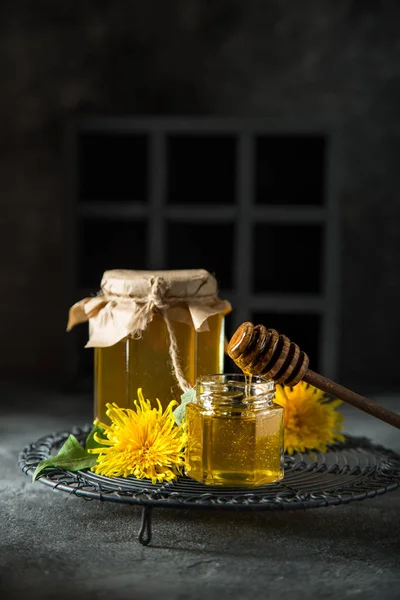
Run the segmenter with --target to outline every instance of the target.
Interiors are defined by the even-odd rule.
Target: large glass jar
[[[216,279],[204,270],[174,271],[139,271],[115,270],[105,272],[101,284],[101,293],[94,298],[87,298],[71,307],[69,329],[79,322],[89,320],[89,340],[87,347],[95,348],[95,396],[94,417],[107,423],[106,404],[114,402],[120,407],[133,409],[138,389],[142,388],[144,396],[153,401],[158,397],[164,409],[172,399],[179,400],[184,388],[192,386],[198,376],[223,371],[224,345],[224,315],[231,310],[229,303],[218,299]]]
[[[188,437],[187,450],[188,476],[205,484],[228,486],[257,486],[283,479],[283,408],[274,403],[275,385],[272,380],[233,374],[223,374],[200,377],[196,386],[196,400],[186,406],[186,417]]]

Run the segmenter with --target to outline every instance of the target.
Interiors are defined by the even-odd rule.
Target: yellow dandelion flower
[[[343,417],[336,409],[342,402],[338,400],[329,400],[323,392],[302,381],[293,387],[277,385],[275,402],[284,407],[284,419],[285,423],[284,432],[284,438],[285,452],[292,454],[297,451],[304,452],[311,450],[326,452],[328,444],[332,444],[338,441],[343,441],[344,437],[339,433],[343,428]]]
[[[94,439],[105,447],[93,448],[89,452],[98,454],[97,463],[91,470],[98,474],[110,477],[122,476],[126,477],[132,475],[137,478],[150,478],[153,483],[172,480],[179,474],[184,463],[184,454],[183,449],[186,442],[186,435],[182,426],[176,426],[172,411],[177,404],[176,400],[171,402],[164,412],[157,398],[158,408],[152,408],[149,400],[145,400],[141,389],[138,389],[138,401],[135,400],[136,410],[119,408],[115,403],[107,405],[106,415],[111,419],[111,425],[96,422],[104,431],[105,439],[95,433]]]

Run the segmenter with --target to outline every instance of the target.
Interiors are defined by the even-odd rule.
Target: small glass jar
[[[275,386],[273,381],[254,376],[238,374],[219,374],[198,378],[196,388],[196,400],[186,406],[186,417],[188,437],[187,450],[188,476],[204,484],[227,486],[243,486],[254,487],[283,479],[283,455],[284,411],[282,407],[274,404]]]

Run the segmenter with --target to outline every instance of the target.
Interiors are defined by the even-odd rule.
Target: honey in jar
[[[231,310],[229,303],[218,298],[216,279],[204,270],[174,271],[143,271],[113,270],[104,272],[101,284],[101,293],[94,298],[87,298],[71,307],[69,329],[79,322],[89,320],[89,340],[87,347],[95,348],[95,399],[94,416],[102,422],[108,422],[105,404],[115,402],[120,408],[133,408],[138,388],[142,388],[145,397],[153,401],[158,397],[164,409],[172,399],[179,400],[183,391],[194,384],[197,377],[210,373],[217,373],[223,371],[224,343],[224,315]]]
[[[196,386],[196,400],[186,406],[186,418],[188,439],[186,460],[188,464],[187,476],[205,484],[227,486],[241,486],[254,487],[283,479],[283,408],[274,404],[275,386],[274,381],[252,376],[224,374],[200,377]]]

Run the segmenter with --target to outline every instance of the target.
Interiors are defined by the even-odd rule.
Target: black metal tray
[[[149,543],[152,535],[151,528],[152,508],[157,507],[194,508],[205,508],[231,510],[242,510],[316,508],[362,500],[394,490],[400,486],[400,456],[383,447],[375,445],[366,439],[347,436],[344,442],[330,447],[327,453],[296,454],[292,456],[285,456],[285,476],[282,481],[255,488],[228,488],[205,486],[185,476],[167,484],[153,484],[148,480],[140,480],[133,478],[109,478],[97,475],[89,471],[79,471],[75,473],[51,467],[45,470],[38,481],[55,489],[88,499],[143,505],[141,528],[139,532],[139,541],[145,545]],[[88,425],[81,428],[75,428],[70,432],[62,432],[48,435],[25,447],[19,455],[18,464],[25,474],[32,475],[39,462],[55,453],[72,432],[82,444],[92,426]]]

